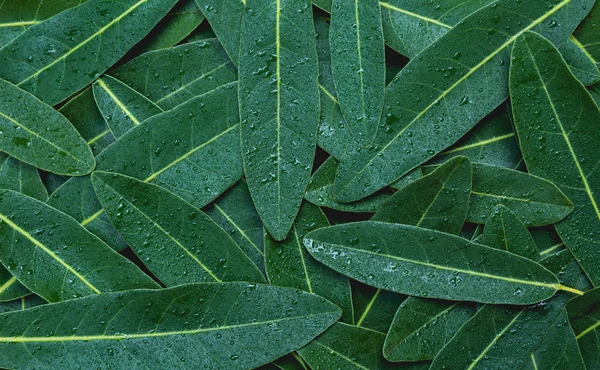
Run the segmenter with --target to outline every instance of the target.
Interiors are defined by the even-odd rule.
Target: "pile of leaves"
[[[600,369],[600,288],[600,216],[600,84],[600,7],[591,0],[332,0],[98,0],[4,0],[0,10],[0,369],[385,369]]]

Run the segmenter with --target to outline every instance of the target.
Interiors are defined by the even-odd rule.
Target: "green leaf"
[[[239,98],[241,121],[241,144],[244,161],[244,170],[250,191],[258,212],[266,228],[276,240],[283,240],[290,230],[300,207],[306,186],[309,180],[315,152],[320,107],[318,84],[318,68],[311,6],[304,0],[292,1],[248,0],[242,26],[239,67]]]
[[[246,182],[242,179],[235,185],[228,190],[216,200],[205,207],[204,212],[210,217],[229,234],[248,257],[258,266],[261,271],[265,272],[264,261],[263,225],[252,201]]]
[[[546,257],[546,256],[560,251],[565,248],[565,246],[553,227],[542,227],[538,228],[533,228],[529,229],[531,235],[536,245],[541,257]]]
[[[572,36],[559,50],[574,76],[582,83],[587,86],[591,85],[600,80],[600,72],[596,63],[590,56],[585,49],[575,42]]]
[[[126,290],[140,288],[154,288],[158,286],[135,265],[119,255],[98,238],[83,228],[78,222],[61,212],[37,200],[9,190],[0,190],[0,245],[0,261],[23,285],[49,302],[54,302],[104,292]]]
[[[118,139],[129,130],[149,118],[164,111],[151,101],[139,93],[120,81],[110,76],[104,76],[96,81],[93,86],[94,98],[99,110],[103,116],[114,137]]]
[[[564,220],[555,226],[559,234],[594,284],[600,284],[600,256],[597,238],[600,227],[600,211],[596,194],[600,191],[600,174],[598,170],[600,147],[596,144],[600,139],[597,123],[600,119],[600,111],[587,91],[573,76],[555,48],[550,43],[534,33],[527,33],[515,43],[511,68],[510,89],[516,128],[527,168],[532,174],[546,178],[556,184],[574,204],[574,211]],[[532,103],[537,109],[531,109]]]
[[[336,323],[324,333],[311,342],[306,346],[299,350],[301,356],[311,368],[315,370],[326,369],[350,369],[354,370],[371,369],[386,369],[395,368],[395,366],[387,361],[382,357],[381,350],[385,336],[383,333],[342,323]]]
[[[309,182],[305,193],[304,198],[315,205],[346,212],[376,212],[385,201],[390,197],[391,193],[385,189],[359,201],[350,203],[338,203],[333,199],[332,190],[336,171],[340,162],[333,157],[329,157],[314,173]]]
[[[205,94],[233,81],[238,80],[236,70],[218,41],[214,39],[208,39],[165,49],[149,52],[140,56],[111,72],[110,75],[123,82],[149,99],[164,110],[169,110],[200,95]]]
[[[99,170],[119,173],[164,187],[199,208],[204,206],[216,198],[241,178],[243,174],[242,160],[239,145],[239,118],[237,102],[237,82],[233,82],[204,95],[199,96],[171,110],[154,116],[129,131],[116,142],[100,154],[97,159]]]
[[[330,31],[329,37],[331,49],[335,51],[331,55],[332,71],[340,107],[350,132],[355,140],[365,146],[370,145],[376,136],[383,107],[385,85],[385,59],[383,33],[381,21],[379,0],[365,0],[359,1],[333,0]]]
[[[459,234],[464,224],[468,209],[472,172],[470,161],[465,157],[454,157],[431,173],[411,183],[390,197],[379,209],[371,220],[377,221],[406,224],[453,234]]]
[[[5,302],[14,300],[25,296],[30,294],[30,291],[25,287],[8,271],[4,267],[0,265],[0,302]]]
[[[72,368],[94,368],[101,365],[112,368],[205,368],[249,369],[268,363],[304,345],[334,322],[340,315],[340,310],[323,298],[292,289],[244,283],[229,283],[217,284],[205,283],[158,290],[144,290],[99,295],[40,307],[28,310],[0,315],[0,367],[54,369],[59,367]],[[38,322],[39,330],[28,330],[33,322]]]
[[[92,182],[97,195],[113,225],[126,240],[143,263],[167,286],[199,282],[243,281],[265,282],[264,278],[254,263],[246,256],[232,239],[212,219],[192,205],[163,188],[121,175],[95,171],[92,175]]]
[[[19,299],[8,302],[0,302],[0,314],[14,311],[25,310],[25,309],[41,305],[48,303],[41,298],[35,295],[30,295],[28,296],[19,298]]]
[[[89,147],[65,117],[57,112],[51,107],[45,104],[32,95],[5,81],[0,80],[0,130],[2,134],[0,138],[0,150],[28,164],[56,174],[76,176],[85,175],[93,170],[95,163]]]
[[[473,305],[465,303],[449,302],[410,297],[400,305],[385,339],[383,354],[388,361],[399,362],[409,362],[429,360],[433,359],[436,355],[452,337],[475,312]]]
[[[600,287],[587,292],[583,297],[579,297],[569,302],[567,308],[569,315],[570,322],[573,328],[584,361],[587,369],[594,370],[600,368],[600,357],[598,353],[598,348],[600,340]]]
[[[571,37],[572,41],[577,44],[596,65],[600,66],[600,44],[598,44],[598,38],[600,35],[597,26],[597,24],[600,19],[600,6],[595,2],[588,15],[579,25]]]
[[[238,62],[240,46],[241,24],[245,8],[246,0],[195,0],[197,4],[210,24],[211,28],[215,33],[223,47],[235,65],[237,66]]]
[[[506,82],[509,66],[508,48],[518,36],[529,30],[536,29],[558,42],[564,41],[576,25],[577,21],[585,16],[590,0],[539,0],[516,3],[512,0],[499,0],[492,6],[484,8],[465,19],[410,62],[386,89],[385,117],[373,146],[367,149],[354,145],[350,147],[339,166],[334,189],[334,197],[341,202],[355,201],[383,188],[453,144],[508,97]]]
[[[375,287],[410,295],[451,300],[462,300],[498,304],[530,304],[539,302],[552,296],[559,290],[574,290],[558,283],[556,276],[535,262],[513,254],[483,246],[453,235],[406,225],[368,221],[326,227],[309,233],[305,238],[304,243],[315,258],[330,267],[352,278]]]
[[[68,180],[52,193],[46,204],[70,216],[116,251],[122,250],[126,248],[127,244],[111,223],[105,213],[94,191],[90,176],[72,178]]]
[[[354,280],[351,280],[352,291],[354,311],[354,322],[356,326],[371,329],[383,333],[387,332],[393,319],[398,306],[406,299],[406,296],[389,291],[384,290],[371,287]]]
[[[537,369],[552,370],[568,369],[571,370],[586,370],[573,330],[569,323],[567,314],[564,309],[559,319],[535,351],[531,353],[531,357],[528,363],[521,369],[526,370],[539,370]]]
[[[43,101],[51,105],[59,103],[91,82],[116,62],[132,47],[148,33],[178,0],[123,0],[119,2],[106,2],[102,0],[90,0],[79,6],[65,11],[39,24],[30,27],[17,38],[0,49],[0,77],[9,81],[39,97]]]
[[[266,270],[269,281],[272,285],[291,287],[317,294],[327,299],[342,309],[343,313],[342,320],[351,323],[353,319],[352,297],[348,278],[328,268],[317,261],[305,250],[302,240],[310,231],[329,226],[327,218],[318,207],[308,203],[304,203],[292,228],[290,235],[283,241],[279,242],[273,239],[269,234],[265,232],[265,262]]]
[[[21,34],[29,27],[39,23],[69,8],[79,5],[86,0],[55,0],[51,1],[37,0],[21,0],[17,1],[4,1],[0,6],[0,49]]]
[[[22,193],[44,202],[48,197],[48,193],[40,177],[38,170],[26,164],[4,154],[0,152],[0,189],[7,189]]]
[[[534,260],[538,260],[540,255],[535,243],[525,225],[519,220],[518,216],[507,207],[502,205],[497,205],[494,209],[488,219],[482,238],[478,240],[479,243],[525,257]]]
[[[483,369],[520,369],[530,360],[531,354],[540,344],[548,332],[550,332],[562,315],[566,303],[572,298],[572,294],[562,292],[539,305],[519,307],[487,305],[478,310],[476,314],[461,328],[435,358],[430,368],[431,370],[446,369],[466,369],[470,370]],[[561,277],[561,283],[575,285],[581,273],[580,268],[569,252],[565,250],[562,254],[552,256],[542,261],[543,265]]]

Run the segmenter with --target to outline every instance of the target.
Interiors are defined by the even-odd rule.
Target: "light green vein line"
[[[317,341],[313,341],[312,343],[313,343],[328,350],[328,352],[337,354],[335,355],[342,358],[352,364],[357,368],[366,370],[370,370],[370,369],[360,364],[348,357],[344,355],[330,347],[323,344]]]
[[[300,241],[298,236],[296,227],[294,225],[293,230],[294,234],[298,248],[301,261],[301,263],[307,284],[308,290],[309,293],[313,293],[313,291],[311,281],[308,273],[306,264],[303,252],[302,244]]]
[[[441,155],[451,154],[454,153],[491,144],[495,142],[498,142],[515,136],[515,134],[513,133],[503,135],[499,136],[489,139],[477,142],[477,143],[467,145],[442,152]]]
[[[102,79],[97,79],[97,83],[109,96],[117,105],[131,120],[135,125],[139,125],[139,121],[131,112],[121,101],[108,87]]]
[[[223,215],[230,224],[234,226],[234,227],[260,254],[262,256],[264,256],[264,252],[259,249],[257,245],[253,242],[245,232],[245,231],[241,229],[233,219],[220,207],[215,203],[214,204],[215,208]]]
[[[599,326],[600,328],[600,321],[598,321],[592,325],[585,330],[580,333],[576,336],[577,341],[578,340],[591,332],[592,332],[598,328]]]
[[[0,28],[17,27],[34,25],[41,22],[37,21],[33,20],[34,21],[24,21],[16,22],[0,23]]]
[[[561,130],[561,133],[568,148],[584,186],[586,192],[590,200],[597,217],[600,221],[600,210],[595,199],[587,179],[572,145],[568,135],[565,130],[561,119],[557,111],[549,92],[546,84],[540,72],[537,64],[529,47],[525,41],[525,43],[539,79],[557,122],[557,123]]]
[[[140,0],[120,15],[113,20],[108,23],[93,34],[89,37],[44,67],[40,69],[30,76],[18,83],[17,86],[19,86],[38,75],[64,60],[72,54],[91,41],[97,37],[101,35],[108,29],[120,21],[129,14],[131,13],[141,5],[147,2],[149,0]]]
[[[358,7],[359,0],[355,0],[355,22],[356,26],[357,48],[357,53],[359,65],[360,90],[362,117],[363,129],[366,135],[367,132],[367,119],[365,103],[364,75],[363,69],[361,45],[361,36],[359,14],[359,5]]]
[[[578,46],[582,51],[590,60],[596,64],[598,64],[598,63],[594,58],[588,51],[580,41],[573,35],[571,35],[570,38],[576,46]]]
[[[228,325],[217,327],[165,332],[158,332],[138,334],[93,335],[87,336],[61,336],[39,337],[0,337],[0,343],[35,343],[40,342],[44,343],[65,342],[81,342],[115,340],[140,339],[145,338],[158,338],[172,336],[180,336],[235,329],[239,328],[274,324],[290,320],[301,320],[315,315],[308,315],[306,316],[297,316],[259,322],[248,323],[233,325]]]
[[[11,220],[4,215],[0,213],[0,220],[4,222],[9,226],[15,230],[27,239],[37,247],[42,250],[80,280],[87,286],[96,294],[102,293],[93,285],[82,275],[74,269],[64,261],[55,253],[35,238],[25,230],[11,221]]]
[[[363,313],[359,319],[356,325],[358,327],[360,327],[365,319],[372,308],[374,303],[378,297],[382,290],[383,289],[377,289],[377,290],[369,302]]]
[[[550,203],[545,203],[540,201],[536,201],[527,199],[517,198],[503,195],[499,195],[484,193],[479,192],[475,191],[471,191],[471,194],[483,197],[488,197],[501,199],[515,201],[526,203],[537,204],[547,205]]]
[[[434,19],[423,16],[395,6],[385,2],[380,2],[380,5],[385,8],[398,12],[408,15],[412,17],[420,19],[429,23],[432,23],[445,28],[450,29],[453,27]]]
[[[571,2],[573,0],[563,0],[542,16],[531,23],[526,27],[511,37],[504,43],[485,58],[466,73],[458,80],[447,89],[436,99],[426,107],[417,115],[384,146],[377,152],[381,153],[388,149],[395,141],[399,137],[412,127],[412,125],[427,113],[431,108],[435,106],[451,92],[476,72],[490,61],[498,54],[510,45],[520,36],[524,33],[532,29],[543,22],[555,13]],[[368,163],[349,180],[344,187],[345,190],[358,176],[362,174],[365,169],[370,167],[374,160],[380,156],[376,155],[373,159],[369,160]]]
[[[318,85],[321,90],[334,102],[339,105],[339,101],[322,85],[319,83]]]
[[[276,119],[277,123],[277,190],[278,194],[277,201],[277,223],[280,227],[281,219],[281,142],[281,116],[280,118],[281,110],[281,57],[280,22],[281,0],[276,0],[276,68],[277,90],[277,115]]]
[[[471,364],[467,369],[468,370],[472,370],[478,363],[487,353],[493,346],[509,329],[517,320],[524,311],[525,310],[521,310],[507,325],[500,333],[496,334],[495,338],[491,341],[491,342],[483,351]]]
[[[92,145],[93,144],[105,136],[110,133],[110,130],[106,130],[101,133],[88,141],[87,142],[88,145]]]
[[[93,221],[101,215],[104,211],[105,210],[101,209],[89,217],[83,220],[80,224],[80,225],[85,227],[87,225]]]
[[[433,264],[428,262],[414,260],[391,255],[377,253],[369,251],[331,243],[327,243],[328,245],[367,254],[394,259],[400,261],[433,268],[442,270],[456,272],[476,276],[514,283],[522,284],[566,291],[580,295],[584,295],[584,292],[577,289],[565,286],[559,283],[557,284],[546,283],[534,281],[530,281],[497,275],[451,267]]]
[[[561,247],[562,246],[566,245],[565,244],[561,242],[541,252],[540,253],[541,256],[548,254]]]
[[[538,370],[537,362],[536,361],[535,357],[533,353],[531,353],[531,360],[534,370]]]
[[[17,279],[15,277],[11,277],[8,281],[1,286],[0,287],[0,294],[4,293],[7,290],[15,283],[16,283]]]

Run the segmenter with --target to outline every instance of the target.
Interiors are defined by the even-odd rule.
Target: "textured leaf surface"
[[[567,306],[570,322],[573,328],[584,361],[587,369],[591,370],[600,369],[600,357],[598,351],[598,347],[600,344],[600,289],[596,288],[587,292],[583,297],[579,297],[571,301]]]
[[[398,307],[407,297],[403,295],[381,289],[371,287],[351,279],[353,297],[354,315],[354,322],[356,326],[371,329],[385,334],[388,330]]]
[[[587,52],[580,44],[576,43],[575,40],[572,36],[559,50],[574,76],[583,84],[587,86],[596,83],[600,78],[600,72],[596,63]]]
[[[201,211],[163,188],[121,175],[95,171],[91,178],[95,190],[112,223],[147,267],[167,286],[198,282],[244,281],[265,282],[264,278],[254,263],[246,256],[232,239],[209,217]]]
[[[9,189],[29,196],[42,201],[46,201],[48,194],[37,169],[2,153],[0,153],[0,189]]]
[[[95,163],[89,147],[65,117],[27,92],[22,90],[8,82],[0,80],[0,150],[24,162],[47,171],[63,175],[84,175],[92,171]]]
[[[334,226],[313,231],[306,236],[304,242],[311,254],[319,261],[352,278],[376,287],[416,296],[455,300],[465,300],[485,303],[524,304],[537,303],[552,296],[559,289],[566,289],[559,284],[555,275],[533,261],[502,251],[486,247],[452,235],[411,226],[369,221]]]
[[[59,211],[25,195],[8,190],[0,190],[0,243],[3,247],[0,251],[0,261],[26,287],[50,302],[54,302],[104,292],[144,288],[154,288],[159,286],[133,264],[113,251],[103,242],[85,229],[75,220]]]
[[[510,88],[516,127],[525,161],[530,172],[554,182],[567,196],[575,206],[574,211],[555,227],[594,285],[600,283],[600,258],[598,237],[600,230],[600,211],[597,198],[600,191],[600,176],[599,167],[600,147],[596,144],[600,138],[597,123],[600,119],[600,111],[584,87],[574,78],[557,51],[550,43],[534,33],[528,33],[515,43],[511,68]]]
[[[506,82],[509,65],[508,47],[522,34],[529,30],[538,30],[555,41],[564,41],[576,25],[577,19],[582,19],[589,10],[589,0],[541,0],[533,2],[515,2],[511,0],[502,0],[471,15],[412,60],[387,87],[383,122],[373,146],[367,149],[355,145],[351,146],[341,162],[336,178],[334,197],[339,201],[348,202],[360,199],[384,187],[453,144],[508,97]],[[463,42],[467,37],[471,43]]]
[[[168,289],[150,291],[146,290],[99,295],[23,311],[0,315],[0,366],[10,368],[34,368],[43,369],[96,367],[100,362],[108,367],[125,367],[131,369],[187,369],[191,364],[195,367],[253,368],[269,362],[304,345],[334,322],[341,315],[338,308],[320,297],[292,289],[244,283],[185,285]],[[40,321],[38,331],[28,330],[33,321]]]
[[[207,19],[220,42],[232,61],[237,66],[238,62],[240,46],[241,23],[245,8],[246,0],[195,0],[198,5]]]
[[[600,45],[598,42],[598,37],[600,36],[600,32],[597,26],[598,22],[600,19],[600,7],[596,2],[587,16],[577,28],[571,37],[572,42],[573,41],[585,51],[588,57],[598,65],[600,58]]]
[[[240,74],[239,97],[241,121],[242,154],[244,159],[244,170],[250,191],[259,214],[265,226],[276,240],[282,240],[290,230],[297,214],[309,179],[315,152],[319,112],[318,68],[311,6],[303,0],[248,0],[242,26],[239,67]]]
[[[53,105],[59,103],[91,82],[112,65],[149,32],[154,25],[176,4],[177,0],[121,0],[114,2],[108,2],[101,0],[90,0],[79,6],[68,10],[39,24],[30,27],[17,38],[0,49],[0,77],[5,79],[32,93],[48,104]]]

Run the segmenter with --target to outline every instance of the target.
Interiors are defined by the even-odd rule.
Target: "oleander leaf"
[[[457,235],[463,227],[467,214],[471,189],[472,167],[468,158],[459,156],[451,159],[431,173],[411,183],[391,196],[379,209],[373,217],[372,221],[377,221],[411,225]]]
[[[391,194],[389,190],[384,189],[374,194],[356,202],[348,203],[342,203],[336,202],[333,198],[332,190],[335,178],[336,171],[340,162],[333,157],[329,157],[313,174],[307,186],[304,198],[315,205],[346,212],[376,212],[386,200],[388,200]]]
[[[371,145],[376,136],[383,107],[385,84],[385,59],[383,33],[381,21],[379,0],[364,0],[360,1],[334,0],[332,6],[330,33],[330,47],[334,51],[331,55],[331,65],[338,101],[349,130],[355,140],[365,146]]]
[[[566,39],[580,19],[584,17],[591,5],[589,0],[540,0],[516,3],[511,0],[500,0],[466,18],[416,57],[405,67],[387,87],[382,126],[373,145],[366,149],[354,144],[350,146],[339,167],[334,188],[334,196],[338,201],[347,202],[358,200],[386,186],[452,145],[507,98],[506,80],[509,66],[508,47],[524,32],[535,29],[559,43]],[[464,39],[472,40],[465,44]]]
[[[587,292],[583,297],[579,297],[570,301],[567,307],[570,322],[574,331],[579,348],[585,364],[586,368],[590,370],[600,369],[600,357],[597,349],[600,341],[600,287]]]
[[[111,2],[100,0],[89,0],[81,5],[63,12],[41,23],[32,26],[0,50],[0,77],[7,80],[32,93],[48,104],[53,105],[59,103],[91,82],[116,62],[132,47],[146,35],[175,4],[178,0],[122,0]]]
[[[169,110],[196,97],[212,91],[224,85],[237,80],[236,69],[217,40],[213,38],[181,45],[171,48],[152,51],[141,55],[115,70],[110,72],[111,75],[146,97],[164,110]]]
[[[327,299],[342,309],[343,313],[341,320],[352,323],[353,317],[352,299],[349,279],[328,268],[317,261],[305,250],[302,240],[310,231],[329,226],[327,218],[317,206],[305,202],[302,206],[288,238],[280,242],[276,241],[267,232],[264,237],[265,253],[265,265],[268,279],[271,284],[275,285],[295,288],[319,295]]]
[[[244,175],[241,154],[239,147],[239,118],[237,102],[237,82],[233,82],[190,100],[174,109],[154,116],[130,130],[117,141],[98,156],[97,161],[99,170],[119,173],[164,187],[199,208],[205,206],[238,181]]]
[[[559,50],[570,70],[579,81],[586,86],[591,85],[600,80],[600,71],[596,63],[587,52],[586,50],[574,41],[572,36]]]
[[[241,144],[244,161],[244,170],[250,191],[258,212],[266,228],[276,240],[283,240],[290,230],[300,207],[306,186],[309,180],[315,152],[320,107],[318,83],[318,67],[313,24],[312,7],[304,0],[248,0],[242,24],[242,34],[240,42],[239,77],[239,100],[241,120]]]
[[[26,163],[53,173],[63,175],[80,176],[91,172],[95,164],[93,156],[88,146],[71,124],[65,117],[29,93],[22,90],[10,83],[0,79],[0,150]]]
[[[322,228],[308,234],[303,241],[310,253],[319,261],[339,272],[352,278],[375,287],[415,296],[496,304],[533,304],[552,297],[558,290],[574,290],[560,285],[554,274],[538,264],[525,258],[503,251],[483,246],[453,235],[411,226],[370,221],[365,221]]]
[[[37,200],[9,190],[0,190],[0,245],[0,261],[23,285],[49,302],[53,302],[105,292],[144,288],[155,288],[159,286],[135,265],[119,255],[98,238],[86,230],[75,220],[63,213]]]
[[[600,191],[600,177],[599,166],[600,148],[595,144],[600,138],[597,123],[600,119],[600,111],[587,91],[574,77],[565,64],[557,50],[544,37],[528,32],[515,43],[511,65],[510,92],[516,128],[527,168],[533,174],[554,182],[574,204],[574,211],[556,226],[558,233],[581,265],[586,274],[594,284],[600,283],[600,257],[597,238],[600,227],[600,213],[597,196]]]
[[[46,201],[48,197],[48,193],[40,177],[40,175],[37,169],[2,153],[0,153],[0,189],[9,189],[29,196],[42,201]]]
[[[96,81],[93,86],[93,92],[96,103],[113,136],[117,139],[135,126],[155,115],[163,112],[163,110],[147,98],[120,81],[110,76],[104,76]]]
[[[246,281],[255,282],[265,282],[264,277],[257,267],[220,226],[200,210],[163,188],[121,175],[97,171],[92,174],[92,182],[97,195],[112,223],[145,265],[167,286],[201,282]]]
[[[144,369],[153,368],[253,368],[272,361],[304,345],[334,322],[340,315],[340,309],[320,297],[292,289],[244,283],[204,283],[157,290],[142,290],[104,294],[0,315],[0,366],[10,368],[32,368],[45,369],[98,367],[100,353],[101,363],[110,368]],[[38,322],[38,330],[27,330],[33,322]]]
[[[195,0],[197,4],[200,8],[234,65],[238,66],[242,17],[244,13],[246,0]]]

